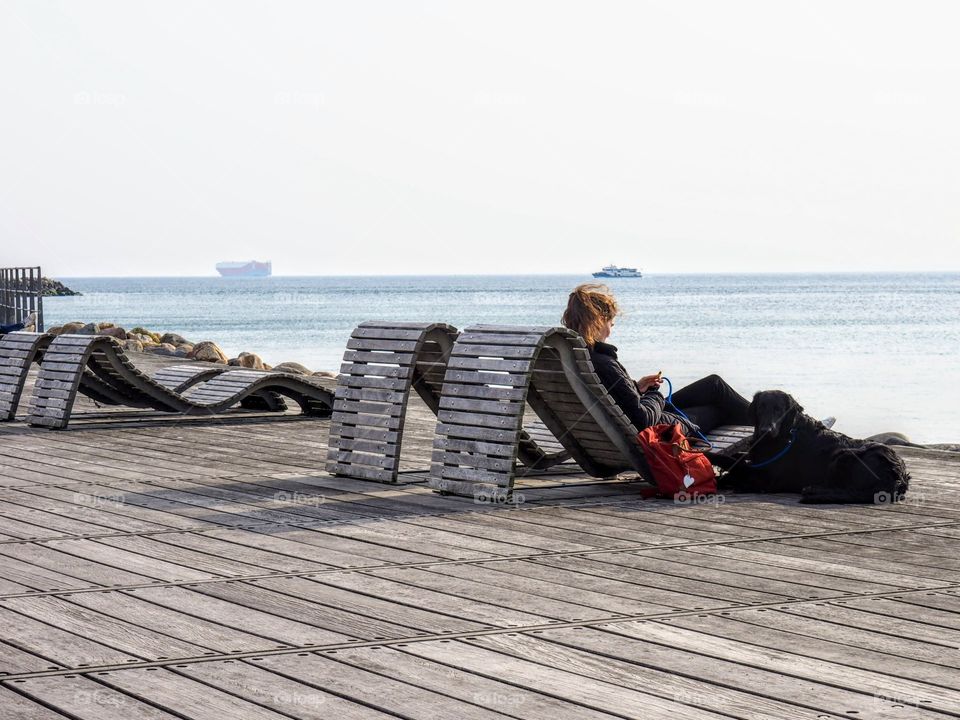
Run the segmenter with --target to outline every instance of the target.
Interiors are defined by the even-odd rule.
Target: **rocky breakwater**
[[[41,295],[46,297],[51,296],[77,296],[82,293],[70,289],[61,282],[50,278],[41,277]]]
[[[308,376],[334,378],[337,374],[326,371],[313,371],[298,362],[287,361],[274,366],[264,363],[261,357],[255,353],[245,351],[231,359],[215,342],[208,340],[193,342],[176,333],[159,333],[140,326],[127,329],[109,322],[90,323],[72,322],[47,330],[54,335],[69,334],[92,335],[104,335],[114,337],[126,351],[141,352],[259,370],[272,370]]]

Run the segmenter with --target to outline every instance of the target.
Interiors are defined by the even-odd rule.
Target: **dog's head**
[[[756,437],[766,436],[770,438],[777,437],[783,431],[793,427],[798,417],[803,414],[803,409],[791,395],[779,390],[769,390],[756,393],[748,409],[748,415],[754,426]]]
[[[861,447],[839,449],[834,453],[827,474],[827,484],[832,490],[846,492],[853,501],[879,503],[883,504],[897,501],[903,498],[908,489],[910,476],[902,459],[891,447],[876,443],[871,443]]]

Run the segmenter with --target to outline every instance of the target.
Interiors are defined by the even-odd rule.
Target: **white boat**
[[[607,266],[603,267],[601,271],[592,273],[594,278],[642,278],[642,273],[636,268],[622,268],[612,264]]]
[[[222,277],[269,277],[272,273],[272,262],[244,261],[239,262],[231,261],[218,263],[215,268]]]

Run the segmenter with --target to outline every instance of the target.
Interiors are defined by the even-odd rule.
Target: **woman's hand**
[[[662,371],[656,374],[645,376],[635,381],[638,392],[643,393],[652,389],[655,390],[659,390],[662,380]]]

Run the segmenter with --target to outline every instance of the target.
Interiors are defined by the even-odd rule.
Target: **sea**
[[[618,346],[621,360],[635,378],[662,370],[676,389],[706,374],[719,373],[748,398],[757,390],[777,388],[791,392],[813,417],[837,416],[836,429],[856,437],[897,430],[919,443],[960,443],[960,273],[804,274],[655,275],[606,280],[624,310],[609,341]],[[349,332],[363,320],[444,321],[462,329],[477,323],[558,325],[570,289],[593,278],[584,275],[275,277],[254,279],[207,277],[58,278],[83,296],[44,298],[46,327],[73,321],[110,321],[129,329],[137,324],[159,332],[176,332],[193,341],[213,340],[230,356],[250,350],[271,364],[293,360],[316,370],[338,370]]]

